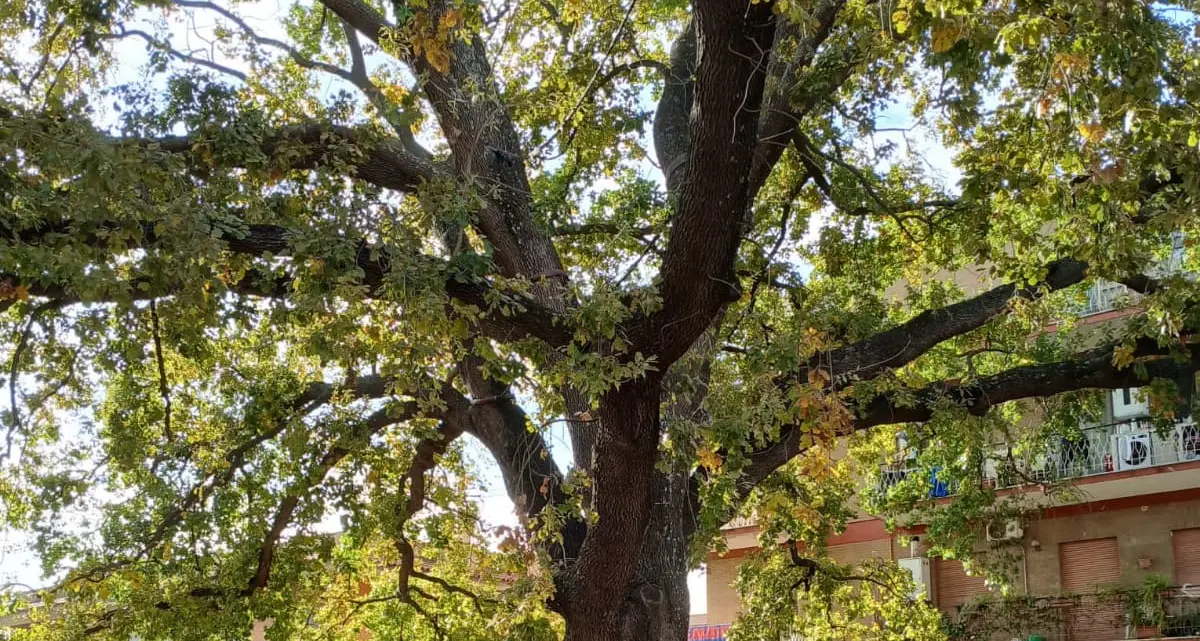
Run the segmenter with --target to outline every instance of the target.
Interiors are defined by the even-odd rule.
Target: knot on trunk
[[[658,585],[651,583],[640,583],[632,587],[627,595],[623,617],[623,639],[658,639],[667,623],[667,610],[664,606],[666,599],[664,590]]]

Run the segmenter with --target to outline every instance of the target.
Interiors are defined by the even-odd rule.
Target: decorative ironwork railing
[[[1180,422],[1165,432],[1152,425],[1149,419],[1137,418],[1110,424],[1082,428],[1077,435],[1062,438],[1040,455],[1028,457],[1015,456],[1006,448],[1000,449],[986,461],[981,471],[984,483],[999,488],[1066,480],[1200,460],[1200,427],[1191,419]],[[894,467],[880,470],[878,490],[885,493],[891,488],[919,472],[915,467]],[[931,498],[953,494],[954,488],[938,481],[935,472],[927,481]]]

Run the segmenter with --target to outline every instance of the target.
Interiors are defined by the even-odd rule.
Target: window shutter
[[[1175,584],[1181,586],[1187,584],[1200,585],[1200,527],[1190,529],[1172,531],[1172,544],[1174,555],[1174,578]]]
[[[1118,543],[1116,538],[1105,538],[1063,543],[1059,544],[1061,586],[1064,593],[1086,594],[1093,593],[1100,587],[1118,582],[1121,576],[1119,560]],[[1093,596],[1086,596],[1067,613],[1068,636],[1071,641],[1095,641],[1103,639],[1119,639],[1124,637],[1123,610],[1119,604],[1111,603]]]
[[[937,604],[938,608],[944,611],[952,611],[975,596],[989,592],[983,577],[970,576],[966,573],[962,563],[958,560],[936,559],[936,584]]]

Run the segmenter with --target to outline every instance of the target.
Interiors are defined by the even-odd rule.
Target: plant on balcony
[[[1136,638],[1149,638],[1160,636],[1166,625],[1167,616],[1165,594],[1170,583],[1161,575],[1151,574],[1145,578],[1142,584],[1134,589],[1122,593],[1126,622],[1130,631],[1136,632]]]

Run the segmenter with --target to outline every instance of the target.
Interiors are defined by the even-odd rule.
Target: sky
[[[475,491],[486,524],[516,526],[517,520],[497,468],[491,461],[488,451],[471,439],[466,445],[468,458],[479,473],[482,486]],[[0,584],[13,581],[25,584],[41,584],[40,575],[29,554],[22,551],[19,534],[0,531]],[[110,79],[113,85],[138,81],[143,77],[141,68],[149,59],[144,41],[130,38],[115,43],[118,63]],[[237,4],[237,11],[260,35],[285,39],[275,16],[290,4],[284,0],[263,0],[259,2]],[[173,44],[180,49],[209,49],[207,41],[218,21],[215,13],[200,10],[193,25],[177,19],[169,33]],[[928,134],[919,130],[908,133],[907,141],[927,158],[935,170],[952,186],[960,176],[953,166],[948,153]],[[555,459],[564,470],[570,466],[570,447],[564,424],[558,423],[548,428],[547,437]],[[907,103],[901,100],[882,115],[878,127],[900,129],[911,126]],[[705,612],[706,593],[703,570],[689,574],[692,614]],[[903,147],[905,135],[898,131],[877,133],[876,143],[891,141]],[[354,90],[341,80],[329,76],[323,91]],[[647,162],[643,174],[661,182],[659,171]],[[217,54],[216,61],[234,66],[238,64]],[[337,515],[331,515],[329,529],[336,528]],[[523,404],[530,409],[534,407],[531,399],[522,398]],[[813,217],[814,230],[820,223],[820,217]],[[646,148],[652,148],[650,141],[646,140]],[[806,265],[798,265],[804,274]],[[230,4],[218,1],[222,7]],[[148,24],[145,30],[153,32]]]

